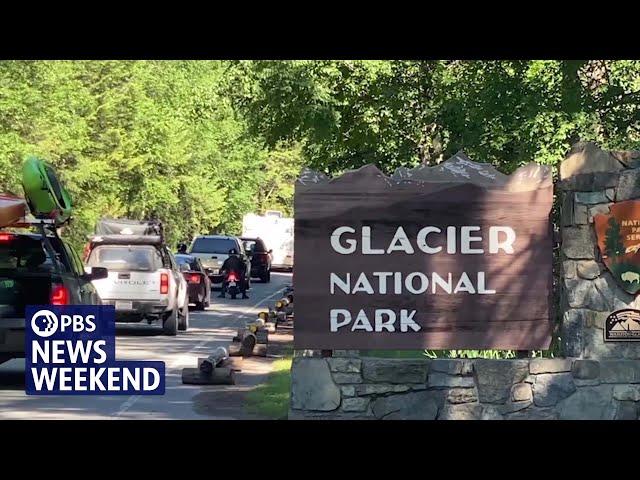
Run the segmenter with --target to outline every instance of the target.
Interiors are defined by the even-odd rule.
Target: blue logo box
[[[117,361],[115,354],[115,308],[111,306],[68,306],[36,305],[26,307],[25,343],[26,365],[25,377],[26,393],[30,395],[163,395],[165,391],[165,363],[158,361]]]

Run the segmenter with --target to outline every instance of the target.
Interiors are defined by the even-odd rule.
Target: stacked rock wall
[[[294,357],[290,419],[395,419],[442,420],[487,419],[491,420],[558,419],[637,419],[640,405],[640,362],[636,360],[594,360],[563,358],[498,360],[480,359],[397,359],[360,357],[354,351],[335,351],[332,358]]]

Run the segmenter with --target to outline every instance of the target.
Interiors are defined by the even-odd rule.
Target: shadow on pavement
[[[164,334],[161,325],[149,324],[145,322],[138,323],[116,323],[116,336],[163,336]]]
[[[0,371],[0,390],[19,390],[24,392],[25,388],[25,373],[23,368],[21,369],[16,369],[6,370]]]
[[[266,380],[271,368],[272,359],[254,357],[243,362],[243,371],[237,375],[237,385],[208,387],[190,386],[181,384],[181,369],[186,366],[196,366],[197,358],[209,354],[214,347],[221,345],[227,347],[237,328],[265,307],[257,308],[253,306],[273,291],[279,291],[282,286],[273,284],[264,289],[257,283],[248,300],[219,299],[215,293],[211,297],[211,306],[205,311],[190,311],[190,329],[186,332],[179,331],[176,337],[164,336],[161,324],[135,323],[120,323],[116,325],[116,336],[126,338],[116,342],[118,360],[156,360],[165,361],[167,368],[167,392],[165,397],[142,397],[119,417],[121,418],[255,418],[244,411],[245,393]],[[26,396],[24,392],[25,384],[24,359],[0,365],[0,389],[3,393],[0,399],[0,418],[64,419],[69,418],[101,418],[112,417],[129,397],[125,396],[51,397]],[[288,277],[281,274],[274,274],[273,278]]]

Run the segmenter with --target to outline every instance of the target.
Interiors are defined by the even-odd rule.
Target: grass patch
[[[286,419],[289,408],[290,384],[291,377],[290,372],[293,357],[289,356],[274,362],[272,371],[269,375],[266,382],[258,386],[247,394],[246,401],[246,408],[248,412],[254,414],[274,419]]]
[[[360,354],[363,356],[381,358],[429,358],[433,359],[438,358],[471,358],[500,359],[506,359],[517,358],[516,352],[511,350],[360,350]],[[533,351],[530,357],[553,357],[558,355],[556,345],[553,350],[539,351]]]

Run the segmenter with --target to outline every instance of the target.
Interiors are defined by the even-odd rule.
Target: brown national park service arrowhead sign
[[[599,214],[594,216],[594,221],[598,245],[605,264],[612,273],[614,278],[628,293],[637,294],[640,289],[640,200],[631,200],[618,203],[611,206],[609,214]]]
[[[400,168],[390,177],[371,164],[332,179],[320,173],[305,170],[297,182],[295,192],[295,262],[296,315],[294,342],[296,349],[486,349],[547,349],[551,340],[552,241],[549,215],[553,201],[553,188],[550,169],[533,163],[523,166],[510,175],[503,174],[489,164],[472,162],[463,152],[434,167]]]

